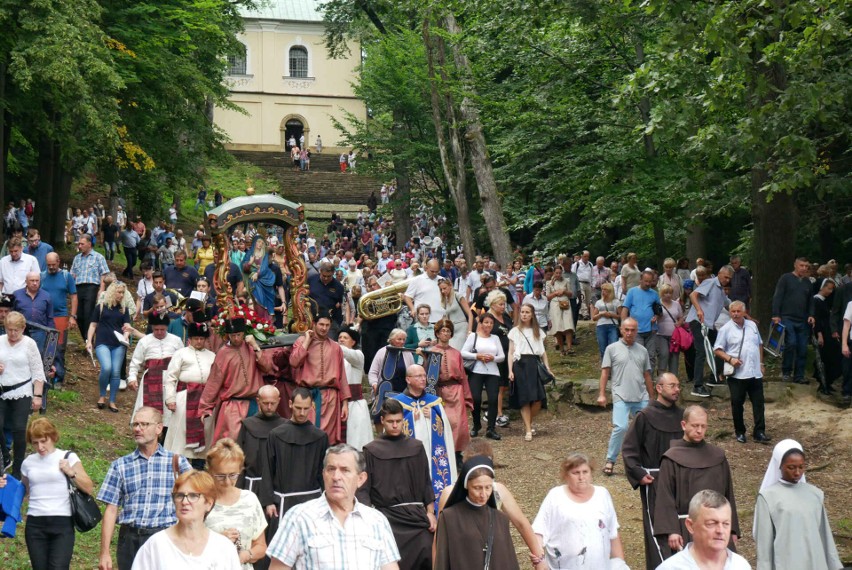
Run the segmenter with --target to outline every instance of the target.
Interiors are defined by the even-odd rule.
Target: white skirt
[[[347,425],[347,441],[346,443],[361,451],[364,445],[374,440],[373,427],[370,416],[369,408],[365,399],[349,402]]]
[[[548,332],[549,337],[559,333],[567,331],[574,331],[575,327],[573,317],[573,313],[570,307],[566,310],[562,310],[559,305],[559,298],[557,297],[550,301],[549,310],[549,316],[551,323],[551,327]]]

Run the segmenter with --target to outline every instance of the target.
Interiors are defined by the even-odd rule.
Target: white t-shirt
[[[132,570],[161,570],[169,568],[179,568],[183,570],[241,570],[238,552],[234,544],[222,535],[213,531],[209,531],[209,537],[203,552],[196,556],[187,555],[178,549],[165,530],[153,535],[142,547],[138,552],[133,562]]]
[[[549,568],[608,568],[611,552],[611,540],[617,538],[619,525],[610,493],[603,487],[595,486],[593,495],[588,501],[581,503],[574,502],[569,496],[565,486],[561,485],[550,490],[544,500],[532,525],[534,532],[542,536],[545,550],[545,555]]]
[[[67,478],[59,467],[59,461],[65,457],[66,450],[55,449],[51,454],[44,456],[34,453],[26,457],[21,468],[22,475],[27,478],[29,485],[29,501],[28,516],[71,516],[71,509],[68,489]],[[79,462],[78,456],[72,452],[67,459],[72,467]]]
[[[535,338],[532,328],[526,327],[522,329],[518,327],[513,327],[508,334],[508,339],[514,343],[514,351],[513,356],[516,361],[523,355],[534,355],[539,356],[543,355],[545,351],[544,342],[545,332],[540,330],[539,339]]]
[[[425,274],[412,280],[406,289],[405,296],[412,299],[415,309],[418,305],[425,304],[429,305],[431,309],[430,319],[430,323],[434,323],[440,320],[444,317],[445,311],[441,304],[441,296],[437,278],[434,281]]]
[[[600,299],[594,303],[595,308],[600,312],[610,312],[618,314],[622,303],[617,299],[606,302],[602,299]],[[609,325],[619,326],[619,320],[608,317],[600,317],[596,322],[596,326]]]
[[[844,318],[843,316],[844,321],[850,321],[851,324],[852,322],[852,301],[850,301],[847,305],[847,306],[844,313]],[[852,340],[852,327],[850,327],[850,340]]]
[[[689,543],[684,550],[680,551],[663,562],[658,568],[658,570],[700,570],[700,568],[692,556],[691,551],[693,544]],[[751,565],[741,556],[727,549],[727,561],[723,570],[752,570]]]

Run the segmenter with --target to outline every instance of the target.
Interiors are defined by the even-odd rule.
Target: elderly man
[[[593,293],[593,298],[589,301],[592,305],[601,298],[601,289],[602,285],[611,281],[612,272],[605,264],[605,258],[602,256],[598,256],[594,265],[591,270],[591,285]]]
[[[694,338],[695,351],[694,368],[694,387],[691,394],[700,397],[709,397],[710,393],[704,385],[704,367],[707,357],[704,347],[704,335],[702,329],[706,329],[710,342],[715,341],[717,332],[714,326],[723,308],[727,308],[730,303],[723,289],[729,285],[734,270],[728,265],[721,267],[716,277],[704,279],[689,295],[692,305],[687,315],[686,321],[689,325]],[[714,384],[719,379],[713,378]]]
[[[689,508],[685,523],[687,529],[692,536],[692,542],[657,568],[661,570],[709,570],[713,569],[736,570],[751,570],[749,563],[741,556],[727,548],[730,535],[733,515],[731,503],[722,495],[713,490],[702,490],[695,494],[689,502]]]
[[[646,569],[653,570],[662,562],[662,553],[654,533],[653,516],[656,494],[656,482],[662,457],[671,445],[672,441],[682,439],[683,431],[681,425],[682,411],[677,405],[680,393],[680,382],[675,374],[663,373],[656,380],[655,386],[657,399],[637,414],[626,434],[622,448],[622,456],[628,481],[634,489],[641,488],[642,511],[645,540]]]
[[[58,253],[52,252],[47,254],[46,259],[47,270],[41,273],[41,288],[50,294],[53,306],[54,316],[54,326],[61,332],[60,345],[64,348],[67,337],[66,332],[72,319],[76,322],[76,318],[78,307],[77,293],[75,280],[67,270],[61,268],[61,261]],[[70,312],[69,314],[68,301],[70,297]]]
[[[319,275],[309,275],[307,279],[310,298],[315,302],[320,313],[330,314],[331,322],[330,336],[335,341],[343,319],[343,314],[342,310],[345,292],[343,285],[334,278],[334,264],[327,262],[321,262],[319,268]]]
[[[812,315],[813,294],[811,282],[809,278],[809,263],[806,257],[798,257],[795,262],[793,272],[782,275],[777,284],[772,302],[772,323],[782,324],[785,328],[782,368],[783,381],[788,382],[793,379],[795,383],[806,384],[805,371],[808,342],[815,319]]]
[[[41,272],[29,272],[26,277],[26,286],[13,293],[13,310],[20,312],[26,319],[28,323],[33,323],[47,327],[54,328],[54,312],[51,294],[41,288]]]
[[[581,258],[573,264],[572,269],[576,275],[579,282],[582,298],[582,303],[581,312],[586,318],[590,318],[591,314],[591,305],[593,304],[592,287],[592,275],[593,265],[590,260],[590,252],[586,250],[582,252]]]
[[[92,236],[86,235],[81,235],[77,242],[79,252],[74,258],[70,272],[74,278],[78,296],[78,311],[76,315],[72,314],[72,317],[77,317],[70,323],[72,327],[76,323],[81,333],[85,335],[88,330],[98,296],[105,289],[104,278],[110,271],[105,258],[93,248]]]
[[[4,256],[0,261],[0,291],[4,294],[11,295],[16,291],[23,288],[26,283],[26,278],[28,274],[33,272],[40,273],[41,269],[37,259],[31,255],[24,253],[21,239],[13,236],[8,242],[8,255]]]
[[[306,331],[304,336],[298,339],[294,345],[289,360],[296,385],[309,389],[315,406],[311,418],[317,426],[328,434],[330,444],[334,445],[343,441],[342,424],[348,417],[348,401],[351,396],[345,372],[343,353],[340,345],[329,337],[332,322],[328,314],[320,314],[315,317],[313,329]]]
[[[174,503],[171,496],[177,471],[182,473],[192,468],[185,457],[176,456],[157,443],[163,427],[161,414],[153,408],[143,407],[135,412],[131,424],[136,447],[135,451],[112,462],[98,493],[98,500],[106,504],[103,514],[101,533],[99,570],[110,570],[114,568],[110,548],[116,523],[120,525],[116,556],[118,570],[130,570],[137,552],[152,535],[175,524],[176,518]]]
[[[673,442],[662,458],[657,485],[657,494],[653,516],[654,528],[664,558],[668,558],[673,553],[683,549],[689,540],[685,521],[691,498],[700,490],[711,489],[725,496],[732,506],[732,525],[726,533],[726,540],[734,541],[741,535],[735,503],[732,474],[724,450],[705,442],[708,413],[699,405],[692,405],[685,408],[681,425],[684,432],[683,440]]]
[[[31,227],[27,232],[27,244],[26,253],[36,258],[38,262],[41,271],[46,270],[46,258],[49,253],[54,252],[54,248],[50,245],[41,241],[39,230]]]
[[[638,324],[635,319],[627,317],[623,320],[621,326],[622,338],[606,347],[601,365],[601,373],[597,403],[602,407],[607,407],[606,388],[608,381],[612,380],[612,393],[613,409],[612,418],[613,428],[609,442],[605,466],[603,470],[604,474],[611,475],[628,426],[630,416],[635,415],[648,405],[649,394],[654,392],[652,385],[650,360],[646,348],[636,342]]]
[[[439,397],[425,392],[426,382],[426,372],[422,365],[412,364],[406,368],[406,389],[400,394],[396,394],[391,397],[400,402],[404,411],[403,432],[409,437],[420,440],[429,459],[431,479],[435,498],[439,497],[443,489],[454,483],[457,477],[455,446],[451,425]],[[435,505],[437,513],[437,501]]]
[[[227,437],[236,438],[240,430],[242,420],[248,416],[251,408],[251,402],[256,396],[263,383],[262,374],[271,372],[272,366],[269,357],[265,356],[253,337],[246,338],[246,321],[238,316],[226,320],[224,326],[229,342],[218,350],[201,398],[199,410],[202,420],[213,415],[214,411],[218,408],[218,412],[215,418],[214,441]]]
[[[763,360],[762,340],[756,324],[752,321],[745,318],[746,314],[745,304],[741,301],[735,301],[730,304],[729,311],[732,319],[719,330],[714,347],[715,355],[733,367],[734,372],[727,377],[731,398],[731,406],[737,442],[746,444],[745,425],[743,415],[743,409],[746,396],[751,400],[754,421],[753,436],[756,442],[765,443],[771,440],[765,433],[763,378],[765,367]]]
[[[295,507],[288,512],[267,550],[267,555],[272,559],[271,570],[288,570],[292,568],[315,570],[330,568],[364,568],[384,570],[398,570],[399,552],[388,520],[380,511],[362,505],[355,497],[356,490],[367,480],[363,455],[350,446],[342,444],[329,448],[324,459],[323,481],[326,492],[320,497]],[[327,548],[315,548],[316,544],[325,544]],[[333,552],[334,559],[324,558]]]
[[[655,307],[660,306],[660,296],[653,288],[656,282],[654,272],[646,269],[641,275],[639,287],[633,287],[628,291],[621,309],[622,319],[632,317],[638,322],[638,333],[636,342],[646,348],[650,356],[651,371],[655,369],[657,358],[657,347],[656,334],[658,317],[655,311]]]
[[[742,266],[741,256],[735,255],[730,258],[730,262],[733,272],[729,287],[730,287],[729,297],[731,301],[742,301],[745,306],[747,312],[748,310],[752,295],[752,278],[748,269]]]
[[[415,307],[425,304],[431,306],[431,311],[429,321],[432,324],[442,319],[446,311],[443,307],[441,301],[441,294],[438,285],[440,268],[439,263],[436,259],[431,259],[426,264],[424,274],[413,279],[409,284],[403,298],[411,314],[415,315]]]

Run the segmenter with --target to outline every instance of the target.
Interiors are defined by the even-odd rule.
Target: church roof
[[[244,18],[253,19],[312,22],[321,22],[323,18],[320,8],[323,0],[258,0],[256,9],[240,9],[241,14]]]

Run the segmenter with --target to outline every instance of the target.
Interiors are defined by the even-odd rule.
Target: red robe
[[[317,411],[320,415],[319,427],[328,435],[330,446],[345,442],[342,431],[341,412],[342,405],[352,397],[345,373],[343,353],[339,345],[327,337],[324,341],[318,341],[315,337],[308,350],[304,349],[304,337],[300,337],[296,342],[290,355],[290,363],[295,384],[309,389],[320,388],[322,409]],[[310,421],[316,425],[315,411],[311,413]]]
[[[267,371],[271,368],[268,355],[262,354],[258,363],[252,348],[245,342],[239,347],[234,347],[228,344],[219,349],[214,361],[199,404],[199,415],[204,416],[212,413],[215,417],[214,441],[224,438],[236,439],[240,431],[242,420],[247,417],[250,403],[256,396],[259,389],[263,384],[262,372]]]
[[[458,350],[451,347],[444,348],[439,345],[430,348],[434,352],[439,352],[443,353],[438,383],[436,387],[436,395],[441,398],[446,415],[451,424],[456,452],[464,452],[470,441],[470,437],[467,410],[473,408],[473,400],[461,354]]]

